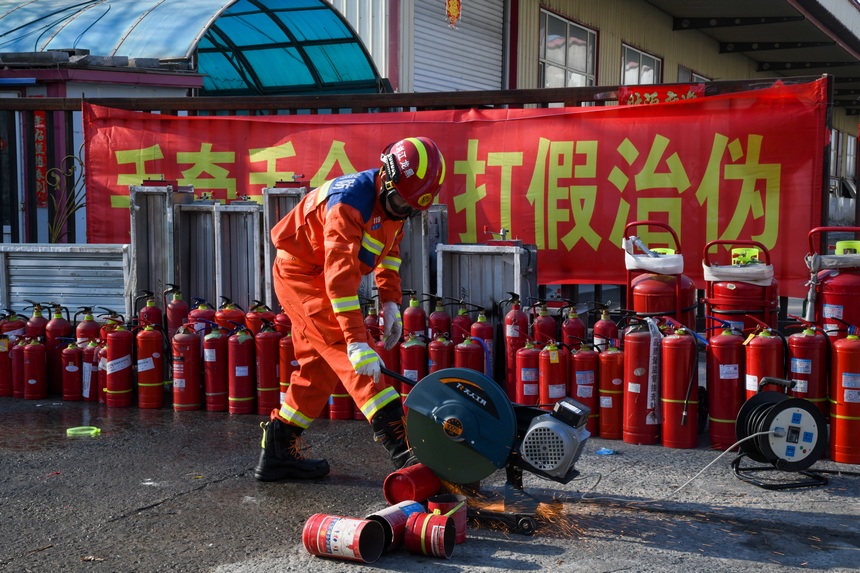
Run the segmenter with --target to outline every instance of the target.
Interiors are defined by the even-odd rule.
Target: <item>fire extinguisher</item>
[[[45,330],[48,320],[43,314],[41,304],[30,300],[25,301],[30,302],[31,306],[26,308],[32,308],[33,312],[31,317],[27,321],[25,325],[25,335],[31,338],[37,338],[44,343]]]
[[[470,331],[470,337],[473,339],[483,341],[485,352],[485,365],[481,372],[493,379],[492,363],[493,364],[494,349],[493,336],[494,333],[492,325],[488,321],[484,308],[479,308],[476,321],[471,324]]]
[[[519,402],[521,387],[519,378],[520,368],[517,364],[518,351],[526,346],[528,330],[528,316],[522,309],[519,294],[512,292],[508,292],[511,298],[498,304],[501,310],[505,304],[510,303],[510,310],[505,314],[504,325],[506,384],[506,392],[510,400],[520,403],[532,405],[532,402]],[[534,390],[537,391],[537,360],[535,359],[535,369]],[[538,396],[535,392],[533,403],[537,403]],[[538,349],[535,354],[539,353]]]
[[[48,392],[46,373],[46,356],[45,345],[40,341],[38,336],[30,339],[23,349],[24,398],[28,400],[47,398]]]
[[[107,375],[107,344],[106,340],[100,340],[99,347],[96,353],[97,366],[96,370],[97,376],[97,387],[98,403],[106,403]]]
[[[276,329],[284,335],[290,334],[291,330],[291,320],[287,314],[282,310],[275,315],[274,324]]]
[[[627,320],[635,322],[625,328],[623,339],[624,363],[623,411],[622,438],[625,443],[636,444],[657,444],[660,439],[660,371],[659,367],[662,335],[655,321],[649,317],[642,319],[631,317]]]
[[[598,398],[599,360],[599,352],[586,344],[582,344],[582,338],[577,340],[580,344],[580,349],[571,351],[570,358],[570,396],[590,408],[590,414],[586,424],[586,429],[594,436],[599,435],[599,418],[600,412]]]
[[[452,339],[452,319],[444,307],[444,300],[440,297],[433,297],[435,300],[435,306],[434,311],[430,313],[427,320],[428,324],[428,335],[431,340],[436,338],[440,334],[445,335],[448,339]]]
[[[213,323],[212,331],[203,338],[203,356],[205,407],[206,411],[228,411],[228,331]]]
[[[228,413],[233,414],[252,414],[256,412],[255,376],[255,340],[244,326],[238,326],[231,334],[228,339]]]
[[[12,346],[10,353],[10,360],[12,368],[12,378],[13,398],[18,398],[23,399],[25,394],[24,356],[23,354],[25,346],[30,342],[23,335],[16,338],[15,342],[11,342]]]
[[[785,363],[787,343],[779,333],[753,317],[746,315],[760,323],[759,329],[751,334],[744,342],[746,358],[746,399],[750,398],[760,391],[781,391],[780,386],[773,384],[766,384],[760,388],[760,381],[766,377],[784,379],[786,371]]]
[[[288,332],[282,336],[279,342],[279,397],[280,403],[283,403],[285,395],[290,384],[292,372],[298,369],[298,363],[295,357],[294,345],[291,334]]]
[[[665,447],[692,449],[698,445],[698,350],[695,337],[682,327],[678,327],[672,334],[663,337],[661,343],[661,359],[662,381],[661,393],[662,409],[662,442]]]
[[[403,330],[404,340],[409,338],[411,334],[423,339],[427,334],[427,330],[426,313],[416,295],[415,291],[404,291],[404,294],[409,293],[410,297],[408,305],[402,314]]]
[[[236,305],[229,297],[221,296],[222,302],[215,314],[214,321],[222,327],[229,330],[234,328],[238,325],[243,325],[245,320],[245,312],[241,307]]]
[[[454,361],[454,343],[448,338],[447,333],[438,333],[435,338],[428,345],[428,374],[447,368],[453,367]]]
[[[275,329],[269,320],[263,323],[260,330],[255,336],[256,377],[257,401],[257,414],[262,415],[269,415],[273,409],[278,409],[280,405],[279,342],[283,335]],[[350,413],[352,412],[350,404]]]
[[[610,339],[607,343],[607,347],[600,352],[598,361],[599,411],[599,436],[606,439],[622,439],[623,415],[623,403],[624,353],[619,349],[619,339]]]
[[[458,305],[457,315],[452,318],[451,333],[450,332],[451,339],[455,346],[461,344],[469,335],[473,320],[469,315],[469,311],[467,307],[467,303],[462,299],[454,303]]]
[[[391,349],[386,350],[384,340],[379,339],[375,343],[374,348],[386,368],[394,372],[401,372],[401,352],[400,348],[402,343],[398,341]],[[401,382],[383,373],[381,377],[381,381],[385,386],[395,388],[399,391]]]
[[[539,354],[539,407],[546,410],[552,410],[554,404],[563,398],[569,396],[568,382],[569,378],[568,371],[569,354],[566,349],[560,347],[551,339],[544,345]]]
[[[614,340],[619,338],[619,330],[618,326],[611,318],[608,305],[600,305],[600,317],[595,323],[592,329],[593,337],[593,345],[599,351],[605,350],[608,346],[610,340]]]
[[[12,371],[11,354],[12,344],[6,335],[0,333],[0,397],[13,397]]]
[[[378,312],[373,304],[367,306],[366,314],[364,319],[364,323],[367,330],[368,336],[370,339],[375,341],[380,339],[382,332]]]
[[[135,309],[139,300],[146,299],[144,306],[139,309],[138,314],[139,323],[141,326],[150,325],[156,325],[161,326],[163,323],[163,315],[162,310],[158,307],[153,291],[143,290],[134,301]]]
[[[188,314],[188,320],[187,322],[194,331],[203,336],[211,332],[212,326],[215,321],[216,310],[208,301],[198,298],[194,298],[192,307]],[[225,329],[231,331],[234,325],[228,325]]]
[[[48,373],[49,393],[54,394],[62,392],[63,384],[63,371],[61,367],[61,356],[65,346],[65,339],[71,338],[73,329],[68,317],[68,308],[53,303],[53,313],[52,317],[45,326],[45,341],[48,364]],[[63,309],[66,313],[66,318],[63,317]]]
[[[105,310],[107,314],[99,315],[99,318],[103,318],[104,320],[100,328],[98,338],[103,341],[107,341],[107,334],[119,326],[125,323],[124,317],[115,311],[104,307],[98,307]]]
[[[80,401],[83,397],[83,350],[71,337],[65,337],[59,343],[65,342],[66,346],[61,349],[60,357],[61,361],[60,366],[62,394],[64,401]]]
[[[167,288],[163,292],[163,297],[162,301],[165,309],[164,318],[164,324],[167,340],[171,340],[179,327],[187,322],[190,309],[188,303],[182,299],[182,294],[177,285],[167,283]],[[167,296],[169,292],[171,295],[171,299],[168,303]]]
[[[724,320],[722,330],[709,338],[706,356],[706,377],[709,435],[711,445],[714,449],[725,450],[734,444],[737,439],[735,426],[739,411],[746,399],[745,384],[746,358],[743,333],[734,328],[734,324]]]
[[[810,230],[808,234],[809,251],[813,256],[807,256],[807,265],[810,269],[809,291],[805,305],[806,312],[805,319],[820,326],[832,341],[847,336],[847,330],[841,325],[848,324],[855,325],[860,323],[860,266],[855,262],[860,251],[860,241],[836,241],[834,255],[818,255],[816,236],[829,232],[860,233],[860,227],[818,227]],[[827,267],[823,270],[813,264],[827,262]]]
[[[142,409],[161,409],[164,405],[164,339],[160,324],[147,324],[138,330],[136,335],[137,365],[138,406]]]
[[[561,343],[573,350],[579,350],[582,343],[586,338],[586,325],[580,317],[575,305],[572,301],[567,301],[568,305],[561,310],[562,314],[565,309],[568,311],[562,323],[561,328],[562,336]],[[598,346],[597,350],[601,350]]]
[[[92,307],[79,307],[80,310],[74,315],[76,343],[87,343],[92,340],[98,340],[100,336],[101,325],[95,320]],[[78,315],[83,315],[83,320],[78,321]]]
[[[428,364],[427,345],[421,338],[413,333],[410,333],[407,339],[400,344],[400,373],[416,383],[427,376]],[[405,399],[412,386],[404,382],[399,382],[401,398]]]
[[[133,370],[132,366],[133,356],[134,335],[130,330],[120,323],[106,335],[107,347],[107,356],[105,389],[106,395],[105,399],[107,407],[127,407],[132,405],[133,379]]]
[[[172,383],[173,407],[174,411],[181,411],[198,410],[201,406],[201,338],[190,324],[186,324],[179,327],[171,342],[172,356]]]
[[[538,305],[537,316],[534,317],[532,324],[532,339],[539,344],[546,344],[551,341],[554,342],[558,340],[557,331],[557,324],[555,318],[550,315],[546,302],[538,300]]]
[[[274,323],[276,313],[264,303],[258,300],[254,300],[249,310],[245,315],[245,324],[249,331],[255,336],[261,331],[265,323]]]
[[[0,333],[7,335],[11,342],[15,342],[16,339],[25,335],[26,325],[26,320],[14,312],[16,311],[9,309],[5,309],[7,313],[6,319],[0,327]]]
[[[829,362],[830,342],[827,336],[816,326],[806,321],[800,321],[806,325],[803,330],[788,337],[787,342],[789,361],[789,368],[788,379],[796,383],[789,391],[790,395],[807,400],[817,406],[824,416],[826,421],[829,416],[828,391],[830,366]]]
[[[454,364],[454,368],[466,368],[481,372],[483,371],[485,359],[485,354],[483,345],[470,337],[466,337],[460,344],[455,345]]]
[[[860,340],[852,325],[846,337],[833,341],[832,369],[830,394],[832,402],[830,410],[830,458],[837,463],[860,464],[860,390],[857,385],[860,378]]]
[[[82,350],[82,400],[88,402],[98,402],[99,398],[98,391],[99,380],[98,379],[98,352],[101,346],[96,339],[91,338],[83,342],[78,342],[85,345]]]
[[[522,405],[535,406],[540,405],[539,378],[539,360],[541,350],[536,348],[531,340],[526,339],[524,346],[516,351],[515,360],[515,402]]]

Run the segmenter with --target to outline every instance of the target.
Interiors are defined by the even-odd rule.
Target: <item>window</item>
[[[596,33],[541,9],[540,20],[540,36],[539,85],[546,88],[595,86],[595,55]]]
[[[688,68],[678,65],[678,83],[698,83],[711,81],[711,79],[704,76],[698,74],[694,72]]]
[[[622,85],[656,84],[661,83],[662,71],[662,60],[651,55],[626,45],[622,46],[622,76],[621,81]]]
[[[846,147],[845,170],[844,176],[852,179],[856,179],[857,143],[857,137],[849,135],[846,139]]]

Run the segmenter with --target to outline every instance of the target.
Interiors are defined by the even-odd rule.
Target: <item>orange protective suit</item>
[[[274,288],[279,301],[292,323],[292,337],[299,368],[294,371],[281,408],[273,411],[272,416],[305,429],[321,412],[340,380],[369,421],[381,407],[400,398],[397,390],[381,382],[377,385],[370,376],[356,374],[347,354],[347,344],[364,341],[372,347],[375,341],[369,340],[358,296],[362,276],[374,271],[380,303],[391,301],[401,304],[399,243],[402,237],[403,222],[389,219],[381,206],[376,187],[377,169],[337,177],[312,191],[272,229],[271,238],[278,252],[273,269]]]

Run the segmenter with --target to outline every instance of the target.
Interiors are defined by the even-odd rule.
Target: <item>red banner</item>
[[[301,173],[315,186],[334,176],[378,166],[380,151],[389,143],[405,136],[427,135],[440,144],[448,169],[440,200],[448,205],[449,243],[483,243],[493,238],[483,230],[509,230],[509,236],[538,246],[540,284],[625,284],[626,271],[621,243],[627,222],[656,219],[677,232],[687,274],[702,288],[702,248],[710,240],[754,240],[768,247],[782,296],[805,295],[807,231],[821,223],[826,98],[824,81],[658,104],[591,108],[460,110],[370,114],[239,117],[182,117],[132,112],[84,104],[88,241],[92,243],[128,243],[128,187],[149,179],[171,179],[226,202],[241,196],[260,197],[262,189]],[[674,246],[666,230],[637,227],[636,232],[648,246]]]

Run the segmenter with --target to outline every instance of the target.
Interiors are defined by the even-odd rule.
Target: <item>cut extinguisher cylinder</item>
[[[833,342],[831,385],[830,432],[830,457],[834,462],[853,464],[860,464],[860,337],[852,334]]]
[[[482,343],[470,337],[466,337],[463,341],[455,346],[454,355],[454,366],[457,368],[466,368],[480,372],[484,372],[485,358],[485,354],[484,347]]]
[[[623,380],[624,354],[611,339],[608,348],[600,352],[598,361],[599,419],[599,437],[607,439],[622,439],[623,425]]]
[[[453,367],[454,363],[454,344],[445,333],[439,333],[428,345],[428,374],[443,369]]]
[[[28,400],[48,398],[46,351],[45,345],[36,338],[33,338],[29,343],[23,347],[24,398]]]
[[[291,381],[292,373],[298,369],[298,363],[295,356],[294,346],[291,333],[286,333],[279,341],[279,397],[280,403],[283,403],[284,398]]]
[[[203,338],[203,361],[204,379],[205,409],[209,411],[223,412],[228,410],[228,332],[218,326]]]
[[[12,371],[11,353],[12,345],[8,336],[0,334],[0,397],[13,397]]]
[[[696,339],[683,328],[676,330],[674,334],[663,337],[661,343],[662,352],[661,359],[662,381],[661,395],[662,407],[662,443],[665,447],[690,449],[698,446],[698,361]]]
[[[537,406],[540,402],[540,395],[539,362],[541,350],[535,347],[531,340],[526,340],[525,345],[516,351],[515,362],[515,396],[514,401],[519,404],[531,406]]]
[[[536,343],[545,344],[551,342],[555,343],[559,340],[558,333],[558,326],[555,319],[550,313],[547,307],[546,303],[541,302],[537,315],[532,324],[532,337]]]
[[[780,387],[774,384],[766,384],[759,389],[760,381],[766,377],[784,379],[785,375],[783,344],[781,338],[771,333],[770,329],[765,329],[756,335],[752,335],[746,342],[746,372],[745,379],[747,400],[760,391],[781,391]]]
[[[23,354],[25,345],[29,342],[20,336],[12,345],[10,352],[10,360],[12,369],[11,373],[13,393],[13,397],[23,399],[25,395],[24,355]]]
[[[338,381],[337,385],[329,398],[328,407],[329,419],[334,420],[348,420],[354,418],[354,404],[352,399],[342,382]]]
[[[105,400],[108,407],[128,407],[132,405],[133,399],[133,375],[132,360],[134,340],[134,334],[120,323],[119,325],[107,334],[107,356],[105,389],[106,395]]]
[[[627,330],[624,335],[624,364],[623,413],[622,438],[625,443],[636,444],[657,444],[660,440],[660,420],[659,409],[660,371],[651,366],[658,362],[651,359],[661,352],[659,337],[653,337],[649,329],[637,326]]]
[[[597,351],[601,351],[606,350],[609,346],[611,341],[619,338],[619,330],[618,326],[611,318],[608,310],[604,308],[601,312],[600,318],[595,323],[592,329],[593,337],[593,345]]]
[[[142,409],[161,409],[164,405],[164,340],[161,330],[151,325],[146,325],[136,334],[137,358],[138,407]]]
[[[590,408],[590,414],[586,424],[586,428],[592,436],[599,436],[599,412],[598,391],[599,367],[599,353],[588,345],[581,345],[579,350],[573,351],[570,356],[570,396]]]
[[[568,369],[570,356],[566,349],[560,348],[555,343],[547,343],[541,350],[539,354],[539,407],[546,410],[553,410],[553,405],[569,395],[569,378]]]
[[[518,351],[526,346],[528,330],[528,316],[521,308],[521,303],[519,298],[515,293],[511,293],[511,309],[504,317],[504,328],[506,380],[506,392],[510,400],[524,404],[528,402],[519,402],[520,383],[518,379],[520,368],[517,363]],[[534,381],[534,390],[537,391],[537,377]],[[537,361],[535,367],[534,375],[537,376]],[[534,395],[534,404],[538,399],[537,394]],[[534,355],[539,354],[539,350],[535,350]]]
[[[98,402],[98,351],[100,347],[99,343],[94,339],[90,339],[85,345],[82,350],[82,400],[89,402]]]
[[[173,407],[174,411],[184,411],[199,410],[201,406],[201,339],[190,325],[184,325],[178,329],[172,341],[172,357]]]
[[[492,367],[494,354],[494,344],[493,340],[494,330],[492,325],[488,320],[484,309],[480,309],[477,318],[470,328],[470,337],[475,340],[483,341],[485,350],[485,363],[482,372],[492,379],[493,377]]]
[[[414,293],[410,295],[409,304],[402,314],[402,321],[404,340],[411,335],[422,338],[426,337],[427,331],[427,320],[426,313],[416,295]]]
[[[725,328],[710,337],[706,357],[706,380],[708,411],[708,432],[711,445],[714,449],[725,450],[736,442],[736,422],[738,413],[746,399],[745,384],[745,356],[744,337],[740,331]]]
[[[830,366],[828,361],[830,350],[830,342],[826,335],[816,328],[807,328],[802,331],[789,336],[787,342],[789,357],[789,368],[788,379],[796,383],[789,391],[791,396],[804,399],[815,405],[822,413],[827,421],[829,414],[829,406],[828,399]]]
[[[257,397],[257,413],[261,415],[269,415],[272,410],[280,407],[279,351],[279,342],[283,335],[271,326],[264,326],[255,336],[256,379]]]
[[[64,401],[80,401],[83,397],[83,349],[73,342],[61,350],[61,369],[62,395]]]
[[[228,413],[233,414],[252,414],[256,412],[255,371],[255,344],[254,337],[243,327],[237,329],[228,339]]]
[[[400,372],[403,376],[412,380],[416,383],[426,377],[428,372],[428,362],[427,345],[416,335],[410,334],[408,338],[400,344]],[[412,386],[404,382],[399,382],[400,393],[403,400],[407,396]]]

